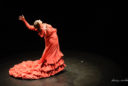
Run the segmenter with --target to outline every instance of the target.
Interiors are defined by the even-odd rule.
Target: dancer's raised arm
[[[23,21],[28,29],[36,31],[35,27],[32,25],[31,25],[28,23],[23,15],[21,15],[20,17],[19,15],[19,20]]]

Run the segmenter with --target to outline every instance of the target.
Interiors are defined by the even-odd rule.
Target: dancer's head
[[[34,27],[40,31],[41,29],[40,28],[40,24],[44,23],[40,20],[35,20],[34,25]]]

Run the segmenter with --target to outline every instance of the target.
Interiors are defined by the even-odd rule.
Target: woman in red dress
[[[62,58],[63,54],[60,50],[58,38],[57,34],[57,30],[50,25],[42,22],[41,20],[36,20],[34,23],[34,25],[30,25],[26,20],[23,15],[21,16],[19,16],[19,20],[23,21],[28,28],[29,29],[35,31],[37,31],[39,36],[42,38],[44,37],[45,41],[45,48],[42,56],[39,60],[31,61],[32,60],[27,61],[23,61],[22,63],[14,65],[14,67],[10,68],[9,73],[12,77],[13,76],[17,78],[28,79],[37,79],[41,78],[48,77],[52,76],[61,71],[65,68],[66,64],[65,66],[64,61]]]

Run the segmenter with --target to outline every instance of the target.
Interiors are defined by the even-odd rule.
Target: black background
[[[6,58],[8,63],[10,59],[15,59],[15,57],[20,55],[18,53],[22,54],[22,53],[26,52],[37,51],[39,50],[43,52],[45,46],[44,41],[44,39],[39,37],[37,33],[38,32],[31,31],[27,29],[23,22],[18,20],[19,15],[24,15],[27,21],[31,24],[37,19],[41,19],[44,22],[50,24],[54,27],[57,28],[60,46],[62,52],[65,51],[69,51],[69,57],[70,55],[70,51],[86,52],[95,53],[102,56],[107,58],[107,59],[111,60],[117,64],[121,67],[122,74],[118,74],[121,76],[121,79],[124,79],[128,77],[127,70],[128,63],[127,62],[127,54],[124,41],[126,37],[126,33],[122,28],[121,23],[118,22],[121,17],[122,13],[118,10],[122,10],[120,8],[112,7],[105,8],[103,7],[97,7],[87,6],[88,3],[81,2],[81,3],[73,1],[73,2],[62,1],[58,2],[54,2],[54,3],[50,1],[49,2],[39,1],[22,1],[16,0],[18,1],[2,1],[0,12],[1,17],[0,20],[1,21],[0,26],[0,55],[1,67],[3,67],[2,62],[3,64]],[[15,56],[8,59],[8,57],[14,55],[12,56]],[[6,68],[6,64],[4,67]]]
[[[116,13],[119,8],[99,8],[93,7],[93,8],[84,6],[87,4],[78,4],[80,3],[75,4],[67,2],[63,3],[64,2],[59,2],[55,4],[51,2],[47,2],[30,1],[32,2],[18,1],[13,2],[11,1],[7,3],[6,1],[2,3],[1,15],[2,13],[1,20],[0,38],[1,40],[0,45],[1,55],[0,59],[2,59],[2,56],[6,56],[12,54],[34,50],[44,49],[44,40],[39,37],[36,32],[35,32],[28,30],[22,22],[18,20],[18,16],[23,14],[28,22],[31,24],[37,19],[41,19],[42,21],[50,24],[58,30],[58,34],[60,45],[61,50],[73,50],[82,51],[93,52],[102,55],[107,56],[111,59],[115,61],[123,67],[127,65],[126,55],[123,54],[125,53],[122,53],[124,49],[123,45],[120,44],[120,39],[123,34],[121,29],[117,23],[117,21],[116,21],[118,17]]]

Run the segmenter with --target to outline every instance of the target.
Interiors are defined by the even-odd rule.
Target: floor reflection
[[[107,85],[110,86],[111,82],[111,80],[113,77],[116,71],[120,72],[116,64],[110,60],[103,57],[104,56],[99,56],[90,54],[83,52],[72,52],[68,51],[70,52],[65,52],[64,51],[65,55],[64,59],[67,66],[64,71],[63,71],[59,73],[54,76],[47,78],[36,80],[27,80],[17,79],[9,76],[8,71],[8,70],[11,66],[11,65],[16,63],[18,61],[11,61],[8,63],[4,63],[4,68],[2,65],[1,68],[3,67],[3,70],[0,72],[4,75],[0,76],[4,79],[0,82],[3,83],[5,83],[6,86],[40,86],[99,86],[101,83],[103,86]],[[105,83],[110,83],[109,85]],[[26,55],[28,54],[24,54],[24,56]],[[29,57],[31,56],[27,56],[25,57]],[[22,59],[24,60],[23,57]],[[16,58],[15,60],[17,60]]]

